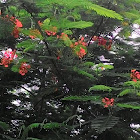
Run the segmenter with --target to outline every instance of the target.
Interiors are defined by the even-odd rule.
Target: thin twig
[[[34,92],[32,92],[24,87],[24,86],[21,85],[20,87],[24,89],[28,92],[31,93],[32,96],[36,96],[32,93]]]
[[[104,20],[103,16],[100,21],[100,23],[91,37],[89,41],[87,46],[89,46],[91,41],[92,41],[93,35],[94,37],[99,30],[103,22],[103,18]]]

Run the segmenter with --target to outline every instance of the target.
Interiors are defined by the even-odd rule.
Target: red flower
[[[137,75],[137,79],[139,79],[140,81],[140,73],[138,74]]]
[[[97,36],[93,36],[92,39],[93,41],[97,41],[98,39],[98,37]]]
[[[99,37],[98,40],[98,45],[101,45],[105,46],[107,42],[108,41],[103,38],[103,37]]]
[[[60,58],[60,56],[57,56],[57,60],[61,59]]]
[[[22,23],[17,19],[16,18],[14,22],[16,25],[16,27],[21,28],[19,27],[23,27]]]
[[[15,27],[12,33],[12,35],[16,38],[20,37],[19,36],[19,31],[17,27]]]
[[[132,79],[132,81],[137,82],[137,80],[136,79]]]
[[[22,21],[20,21],[14,17],[12,17],[14,16],[10,17],[10,21],[12,21],[16,26],[17,27],[19,28],[24,26],[22,24],[21,22]],[[8,18],[9,18],[8,14],[7,17]]]
[[[16,18],[12,16],[11,18],[10,16],[10,21],[12,21],[15,25],[14,29],[13,30],[12,35],[16,38],[20,37],[19,36],[19,28],[24,26],[22,24],[17,18],[16,20]],[[8,19],[8,14],[7,17]]]
[[[56,32],[45,30],[45,31],[48,36],[52,36],[56,35]]]
[[[23,76],[29,71],[27,70],[31,68],[31,66],[25,62],[23,62],[20,67],[19,73]]]
[[[79,46],[80,45],[86,46],[87,44],[88,43],[84,42],[84,37],[80,37],[82,38],[77,42]]]
[[[133,73],[137,70],[135,69],[133,69],[132,68],[131,73]]]
[[[137,79],[140,80],[140,72],[136,71],[136,69],[132,69],[131,72],[130,76],[134,82],[137,82]]]
[[[43,24],[39,19],[38,24],[40,26]]]
[[[104,46],[106,50],[107,49],[109,51],[111,49],[112,41],[110,38],[109,41],[100,36],[99,37],[95,36],[93,36],[92,39],[93,41],[97,41],[99,46]]]
[[[53,27],[49,30],[45,30],[45,31],[48,36],[52,36],[56,35],[57,29],[57,27]]]
[[[111,50],[112,42],[111,38],[110,40],[109,38],[109,44],[107,43],[109,45],[105,45],[105,47],[108,51]]]
[[[76,46],[80,43],[77,42],[76,41],[74,45]]]
[[[84,42],[84,37],[81,37],[81,39],[73,44],[70,45],[71,48],[73,48],[78,45],[87,46],[87,44],[88,43]]]
[[[84,41],[84,37],[81,37],[81,41]]]
[[[84,49],[81,47],[79,52],[75,53],[80,57],[78,58],[82,58],[85,54],[86,56],[86,52],[85,49]]]
[[[0,65],[4,65],[4,67],[8,67],[8,66],[10,63],[11,62],[9,58],[3,57],[1,60],[1,61]]]
[[[35,39],[35,36],[30,35],[28,36],[32,39]]]
[[[107,45],[109,46],[105,46],[105,47],[108,51],[111,50],[111,45]]]
[[[64,33],[61,33],[61,36],[58,37],[61,38],[63,40],[67,40],[68,39],[68,35]]]
[[[113,106],[114,102],[114,98],[109,99],[109,98],[106,97],[102,99],[102,102],[105,103],[104,107],[106,108],[110,106]]]

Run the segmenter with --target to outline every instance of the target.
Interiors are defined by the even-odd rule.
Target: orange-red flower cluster
[[[80,57],[78,58],[82,58],[85,57],[83,56],[87,54],[86,53],[85,48],[84,50],[81,46],[80,51],[76,52],[76,54]]]
[[[45,31],[48,36],[52,36],[56,35],[57,29],[57,27],[53,27],[49,30],[45,30]]]
[[[62,39],[64,41],[68,41],[71,48],[74,49],[74,50],[79,57],[80,58],[82,58],[86,53],[85,49],[83,47],[87,46],[87,44],[88,43],[84,42],[84,37],[80,37],[82,38],[78,41],[74,43],[74,44],[69,41],[70,39],[67,34],[63,33],[60,34],[62,35],[57,35],[58,40],[59,39]],[[56,35],[57,31],[57,27],[51,27],[50,29],[46,30],[45,31],[48,36],[52,36]],[[41,26],[42,26],[43,23],[39,21],[38,20],[38,25]],[[56,58],[59,60],[60,58],[60,56]],[[34,36],[29,36],[32,38],[34,38]],[[75,48],[78,47],[80,48]]]
[[[42,26],[43,23],[39,20],[38,23],[39,26]]]
[[[134,82],[137,82],[137,80],[140,80],[140,72],[136,71],[136,69],[132,69],[131,72],[130,76]]]
[[[55,27],[51,27],[47,30],[45,30],[45,31],[48,36],[52,36],[56,35],[57,31],[57,27],[53,26]],[[44,25],[43,24],[39,19],[38,24],[40,26]]]
[[[0,65],[4,65],[4,67],[8,67],[8,65],[9,65],[11,61],[10,62],[9,58],[3,57],[1,60],[1,61]]]
[[[3,59],[2,57],[0,65],[4,65],[4,67],[8,67],[8,66],[13,60],[14,59],[18,57],[16,53],[16,50],[12,51],[12,49],[7,49],[6,51],[2,51],[3,55]],[[22,62],[24,63],[21,63],[21,65],[19,69],[19,73],[22,75],[25,75],[31,67],[28,63],[27,65],[26,62]]]
[[[15,22],[13,19],[13,23],[15,23],[15,26],[13,31],[12,34],[15,38],[18,38],[19,36],[19,28],[23,27],[22,23],[17,19],[15,19]]]
[[[71,49],[72,48],[76,50],[76,54],[80,57],[78,58],[83,58],[84,56],[85,54],[86,56],[86,52],[84,48],[82,48],[88,46],[87,45],[86,41],[85,43],[84,41],[84,37],[81,37],[81,39],[73,44],[70,45]],[[77,49],[75,49],[76,47],[80,46],[81,46],[79,50],[78,48],[78,52]],[[82,46],[83,46],[84,47],[82,47]]]
[[[97,36],[93,36],[92,40],[95,41],[97,41],[99,46],[104,46],[106,48],[104,49],[110,50],[111,49],[112,41],[110,38],[109,41],[100,36],[99,37]]]
[[[23,27],[22,23],[17,19],[16,18],[12,16],[10,18],[7,14],[5,18],[2,19],[6,20],[10,20],[11,22],[15,24],[15,26],[12,32],[12,35],[16,38],[20,37],[19,36],[19,28]]]
[[[81,37],[81,39],[73,44],[72,43],[70,47],[72,48],[78,45],[87,46],[87,44],[88,43],[84,42],[84,37]]]
[[[26,74],[31,67],[30,65],[25,62],[23,62],[23,64],[22,62],[19,70],[19,73],[23,76]]]
[[[105,103],[104,107],[106,108],[110,106],[113,106],[114,102],[114,98],[109,99],[109,98],[106,97],[102,99],[102,102]]]
[[[4,65],[4,67],[8,67],[8,66],[15,57],[16,59],[17,55],[15,54],[16,52],[16,50],[12,51],[12,49],[9,49],[5,51],[4,50],[3,55],[4,55],[2,59],[1,58],[1,62],[0,65]]]
[[[64,33],[61,33],[60,37],[58,34],[57,37],[58,38],[59,38],[63,40],[64,40],[64,41],[69,39],[68,35]]]
[[[10,20],[14,23],[17,28],[19,28],[23,27],[22,23],[17,19],[15,17],[11,17]]]

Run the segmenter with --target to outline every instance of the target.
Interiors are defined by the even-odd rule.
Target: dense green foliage
[[[134,29],[133,24],[140,24],[140,14],[139,12],[140,4],[139,0],[72,0],[7,0],[0,2],[0,52],[1,63],[0,67],[0,139],[5,140],[88,140],[139,140],[139,128],[131,128],[130,125],[135,124],[139,124],[140,106],[140,81],[139,77],[140,67],[140,48],[135,43],[139,42],[139,38],[133,39],[129,37]],[[4,59],[3,52],[9,48],[11,48],[14,55],[11,60]],[[133,41],[133,45],[129,45],[129,41]],[[138,73],[136,77],[134,68]]]

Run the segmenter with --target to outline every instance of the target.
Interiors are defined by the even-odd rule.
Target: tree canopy
[[[135,127],[135,124],[139,124],[140,108],[140,59],[139,35],[136,39],[131,34],[139,34],[140,15],[139,11],[140,7],[140,0],[70,0],[1,0],[0,5],[0,84],[0,139],[5,140],[77,140],[140,140],[140,127]]]

